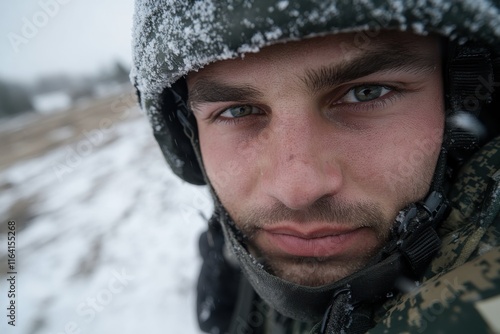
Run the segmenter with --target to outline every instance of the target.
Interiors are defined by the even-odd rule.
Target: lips
[[[349,229],[344,227],[322,226],[309,226],[305,229],[303,226],[289,225],[287,226],[271,227],[263,229],[264,237],[267,241],[268,246],[275,252],[293,256],[308,257],[328,257],[337,256],[347,252],[351,249],[360,249],[356,246],[362,246],[366,228]]]

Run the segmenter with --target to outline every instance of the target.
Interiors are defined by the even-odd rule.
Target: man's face
[[[222,203],[246,237],[250,252],[266,265],[268,270],[281,278],[303,285],[316,286],[334,282],[362,268],[385,243],[398,212],[409,203],[422,199],[428,191],[441,145],[444,122],[444,112],[439,43],[437,38],[419,37],[407,33],[383,32],[360,46],[355,34],[342,34],[274,45],[240,59],[216,62],[188,76],[189,103],[197,121],[203,161],[209,178]]]

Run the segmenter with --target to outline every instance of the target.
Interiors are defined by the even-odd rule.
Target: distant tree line
[[[29,111],[33,109],[31,102],[31,95],[28,89],[20,84],[12,83],[0,80],[0,117],[11,116],[18,113]]]
[[[58,91],[64,91],[74,101],[83,98],[92,97],[95,92],[95,86],[102,84],[117,83],[121,84],[129,81],[129,69],[119,62],[115,62],[110,68],[102,71],[96,75],[85,77],[72,77],[68,75],[55,75],[45,76],[38,79],[33,83],[29,84],[18,83],[0,78],[0,118],[5,117],[9,117],[20,113],[32,111],[34,108],[32,102],[33,97],[40,94],[45,94]]]

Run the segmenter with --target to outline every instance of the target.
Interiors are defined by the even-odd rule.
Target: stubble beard
[[[363,268],[388,240],[393,226],[396,213],[391,213],[390,217],[385,217],[380,207],[373,203],[358,203],[354,204],[329,198],[322,198],[316,202],[306,211],[293,211],[280,204],[266,210],[256,210],[239,216],[235,222],[238,228],[246,238],[245,242],[250,252],[264,267],[270,273],[287,281],[301,285],[314,287],[333,283]],[[377,240],[375,247],[369,247],[363,250],[355,258],[333,258],[286,256],[277,256],[267,253],[257,244],[256,240],[264,226],[268,227],[281,221],[294,221],[307,224],[308,221],[334,222],[339,225],[354,229],[359,228],[369,228],[374,232]]]
[[[263,260],[266,264],[266,269],[271,273],[287,281],[304,286],[315,287],[327,285],[338,281],[362,269],[369,261],[372,256],[375,255],[378,249],[373,249],[373,251],[366,251],[365,255],[356,261],[348,262],[338,261],[311,257],[306,258],[275,259],[263,256]]]
[[[420,170],[424,173],[407,180],[405,184],[411,186],[406,191],[395,196],[399,201],[395,204],[392,212],[384,212],[379,204],[372,202],[353,203],[339,198],[321,198],[309,207],[307,211],[294,211],[279,203],[274,204],[271,208],[259,208],[251,211],[243,212],[239,215],[229,212],[237,228],[244,236],[246,245],[251,254],[261,263],[268,272],[287,281],[301,285],[315,287],[330,284],[342,279],[358,271],[367,265],[370,261],[384,246],[390,238],[396,223],[395,219],[399,212],[410,204],[420,200],[428,193],[437,159],[437,153],[433,152],[433,159],[427,159]],[[303,257],[291,256],[279,258],[266,253],[255,241],[264,226],[268,227],[282,221],[292,221],[304,223],[311,221],[334,222],[350,228],[370,228],[374,233],[376,240],[375,246],[365,248],[356,258],[346,259],[338,259],[315,257]]]

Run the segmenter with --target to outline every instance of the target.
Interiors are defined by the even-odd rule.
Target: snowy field
[[[74,333],[166,334],[175,333],[191,334],[198,333],[195,317],[195,286],[200,260],[197,253],[197,239],[211,211],[211,201],[205,188],[192,186],[182,182],[171,173],[153,139],[145,117],[135,108],[131,108],[124,119],[104,128],[86,129],[78,140],[53,148],[41,156],[20,161],[0,172],[0,269],[0,320],[0,333],[47,334]],[[7,325],[7,255],[6,224],[9,219],[15,220],[17,229],[16,240],[16,327]],[[62,139],[71,136],[71,128],[61,128],[51,134],[54,138]]]

